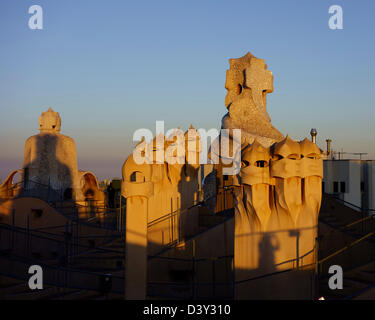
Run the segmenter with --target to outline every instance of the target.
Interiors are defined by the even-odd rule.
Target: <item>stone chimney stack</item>
[[[316,142],[317,130],[314,128],[312,128],[310,132],[312,142],[315,144],[316,144]]]
[[[327,156],[329,156],[331,152],[330,153],[331,147],[330,149],[331,143],[332,140],[330,139],[326,139],[327,145],[327,151],[326,149]]]

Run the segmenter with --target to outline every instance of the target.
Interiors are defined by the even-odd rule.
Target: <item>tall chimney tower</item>
[[[329,139],[326,139],[327,147],[326,153],[328,157],[330,154],[330,152],[331,148],[330,150],[331,141],[333,140]]]
[[[312,128],[310,132],[312,142],[316,144],[316,142],[317,130],[314,128]]]

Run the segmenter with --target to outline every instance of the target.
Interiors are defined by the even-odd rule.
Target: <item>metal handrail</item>
[[[342,248],[338,250],[326,257],[318,261],[319,265],[320,264],[337,255],[343,252],[359,243],[364,240],[374,235],[375,235],[375,232],[370,232],[364,236],[354,241]]]
[[[375,212],[375,209],[365,209],[349,202],[339,198],[337,196],[326,193],[324,193],[324,195],[332,199],[337,200],[345,204],[347,204],[360,210],[360,211]]]
[[[37,264],[42,267],[44,271],[47,270],[51,270],[58,273],[73,274],[73,273],[86,275],[98,277],[103,277],[104,273],[101,273],[88,270],[76,269],[68,267],[49,265],[33,259],[26,259],[20,256],[14,255],[13,254],[11,258],[7,257],[0,256],[0,260],[8,260],[18,262],[23,264],[25,263],[28,265],[33,264]],[[60,282],[58,278],[56,281],[48,281],[44,283],[50,286],[70,288],[74,289],[87,290],[97,292],[101,292],[101,290],[95,287],[71,285],[67,285],[67,281],[61,281]],[[19,277],[18,273],[16,277],[12,272],[0,272],[0,274],[6,276],[23,280],[27,280],[27,273],[25,277]],[[118,280],[122,283],[125,281],[125,277],[111,274],[111,278]],[[112,289],[109,292],[122,294],[124,292]],[[64,282],[62,286],[62,282]],[[43,280],[46,281],[46,279]]]
[[[320,220],[320,222],[324,223],[331,226],[335,228],[336,229],[331,231],[327,234],[323,236],[325,237],[332,234],[332,233],[339,232],[345,232],[345,228],[346,229],[355,225],[362,222],[372,219],[375,215],[375,214],[373,214],[366,217],[356,220],[353,222],[351,222],[341,227],[337,227],[323,220]]]
[[[223,194],[228,191],[231,192],[232,188],[230,187],[236,187],[234,186],[228,186],[224,188],[223,189],[223,193],[219,193],[208,198],[203,201],[200,201],[195,204],[192,205],[192,206],[182,209],[181,208],[166,214],[155,219],[149,222],[148,223],[148,227],[150,227],[154,225],[159,222],[166,220],[176,215],[184,213],[192,209],[192,208],[202,206],[207,201],[213,199],[219,195],[219,194]]]
[[[66,236],[64,235],[55,234],[36,230],[23,228],[0,223],[0,230],[7,230],[11,232],[15,232],[19,234],[27,235],[29,237],[33,237],[39,239],[45,240],[60,244],[65,244]],[[78,254],[80,254],[94,250],[111,253],[117,253],[122,254],[125,252],[105,248],[97,247],[92,247],[81,244],[74,243],[74,246],[79,248],[88,249],[87,251],[83,251]],[[55,238],[57,237],[64,238],[60,240]],[[113,239],[118,239],[121,237],[113,237]],[[37,234],[38,233],[43,233],[43,235]],[[52,237],[48,237],[48,235],[51,236]]]
[[[343,300],[350,300],[369,290],[375,287],[375,282],[374,282],[370,284],[364,288],[361,289],[343,298]]]

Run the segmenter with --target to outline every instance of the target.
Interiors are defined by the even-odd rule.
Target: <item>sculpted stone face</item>
[[[294,141],[287,136],[283,141],[275,144],[269,148],[264,147],[256,140],[250,145],[243,149],[241,157],[242,158],[241,171],[239,175],[241,184],[251,186],[259,184],[268,184],[271,186],[275,186],[276,206],[280,204],[284,209],[288,210],[292,207],[288,202],[293,202],[297,196],[302,199],[302,191],[301,180],[305,178],[305,183],[312,177],[316,177],[320,182],[323,177],[323,172],[321,154],[320,149],[313,143],[307,139],[300,142]],[[288,215],[294,215],[302,208],[295,208]],[[319,185],[316,192],[321,193]],[[301,200],[297,200],[298,204],[302,205]],[[263,195],[268,198],[268,194]],[[306,199],[307,194],[303,197]]]
[[[271,163],[271,175],[274,177],[284,178],[297,177],[304,178],[310,176],[317,176],[322,178],[323,168],[322,170],[321,151],[316,145],[306,138],[303,141],[299,142],[294,141],[287,136],[284,140],[274,145],[273,156]]]
[[[240,171],[241,184],[253,185],[262,183],[266,184],[270,184],[270,174],[269,170],[270,154],[270,148],[264,148],[256,139],[253,144],[244,150],[242,156],[241,173]]]
[[[198,163],[191,165],[185,162],[187,154],[191,153],[191,157],[195,159],[199,144],[199,136],[195,136],[193,131],[190,135],[180,130],[174,130],[167,138],[162,133],[149,142],[142,140],[125,162],[123,168],[122,195],[127,198],[126,219],[127,223],[126,228],[132,232],[136,230],[138,234],[143,232],[146,236],[142,245],[151,254],[159,252],[161,247],[166,245],[171,241],[175,241],[194,234],[198,232],[199,225],[198,217],[199,207],[190,208],[199,198],[199,182],[198,178],[199,158],[197,156]],[[184,143],[186,141],[198,139],[197,147],[190,148]],[[127,261],[139,257],[139,252],[132,257],[128,256]],[[173,214],[173,220],[166,219],[165,216]],[[127,239],[127,243],[134,243],[130,235]],[[189,208],[188,214],[178,213]],[[156,163],[157,158],[164,158],[160,163]],[[139,155],[143,154],[143,164]],[[148,228],[147,223],[152,223]]]
[[[267,110],[267,94],[273,92],[273,75],[263,60],[255,57],[249,53],[238,59],[229,59],[230,67],[226,74],[226,84],[227,94],[224,102],[229,112],[223,117],[222,127],[226,129],[241,129],[241,171],[237,176],[240,186],[234,188],[235,216],[235,280],[247,279],[273,271],[296,267],[295,263],[308,267],[314,260],[314,247],[317,234],[318,215],[321,202],[321,183],[323,174],[321,151],[311,140],[295,141],[288,136],[285,138],[271,123]],[[251,298],[251,291],[245,282],[236,288],[238,297]],[[275,280],[271,286],[283,285]],[[277,246],[270,245],[274,240]],[[303,256],[303,261],[298,259]]]
[[[298,142],[291,140],[288,135],[283,141],[276,144],[274,148],[273,157],[271,164],[271,175],[275,177],[285,178],[296,177],[294,176],[300,177],[300,146]]]
[[[301,170],[300,168],[302,178],[309,176],[317,176],[322,178],[323,167],[322,169],[323,163],[321,159],[321,154],[320,150],[316,145],[306,138],[300,143],[301,153]]]
[[[264,268],[275,268],[271,263],[260,266],[260,256],[269,255],[274,257],[274,261],[281,264],[283,269],[288,266],[283,262],[295,260],[297,250],[299,255],[304,256],[303,263],[308,265],[314,261],[314,241],[317,230],[317,219],[321,202],[321,183],[323,175],[321,152],[317,146],[307,139],[299,142],[292,140],[288,135],[284,140],[266,148],[261,145],[257,140],[242,149],[241,158],[242,162],[239,177],[241,188],[235,192],[235,234],[236,232],[235,243],[236,269],[241,270],[249,270],[249,274],[238,272],[236,276],[247,278],[261,271],[266,272]],[[278,250],[269,252],[261,246],[270,234],[279,243]],[[298,235],[298,244],[294,235]],[[246,253],[252,251],[252,255]]]
[[[197,171],[200,167],[199,160],[199,156],[201,149],[201,144],[199,132],[191,126],[189,130],[184,133],[179,129],[174,131],[170,136],[166,137],[161,133],[148,143],[143,139],[136,147],[135,151],[126,161],[123,167],[124,186],[127,185],[129,190],[131,184],[143,182],[151,182],[154,186],[153,192],[156,194],[163,193],[168,188],[173,189],[184,183],[197,178]]]

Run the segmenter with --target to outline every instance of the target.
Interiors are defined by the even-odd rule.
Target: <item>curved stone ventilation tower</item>
[[[321,202],[321,185],[323,174],[321,151],[315,144],[306,138],[302,141],[294,141],[289,136],[285,138],[271,123],[267,110],[267,94],[273,92],[273,75],[263,60],[254,57],[250,52],[241,58],[229,60],[230,68],[227,72],[225,86],[228,91],[225,100],[228,112],[222,119],[222,129],[241,129],[241,169],[238,175],[224,177],[221,172],[224,164],[220,163],[214,166],[214,170],[206,178],[205,192],[214,185],[215,189],[230,187],[234,189],[235,230],[234,261],[236,286],[235,293],[237,299],[265,299],[295,297],[310,298],[311,288],[299,286],[301,280],[305,284],[311,284],[310,278],[316,256],[315,238],[317,237],[318,218]],[[291,272],[283,276],[267,277],[258,281],[247,281],[248,279],[288,269],[303,270],[307,273]],[[228,139],[233,140],[231,134]]]
[[[27,139],[25,145],[23,166],[22,170],[17,170],[11,173],[10,175],[0,187],[0,196],[10,198],[18,195],[38,197],[50,201],[75,201],[84,203],[88,201],[95,201],[97,205],[103,206],[105,198],[104,192],[100,190],[97,179],[93,173],[85,171],[78,170],[76,150],[76,146],[73,139],[60,133],[61,127],[61,119],[59,113],[55,112],[50,108],[45,112],[43,112],[39,118],[39,127],[40,133]],[[13,183],[13,178],[18,171],[23,185]]]
[[[144,299],[147,274],[147,255],[153,255],[172,243],[179,242],[188,237],[195,234],[199,231],[199,207],[189,208],[199,202],[199,184],[198,180],[199,160],[199,155],[201,148],[199,133],[191,126],[189,130],[184,133],[180,130],[176,130],[170,137],[166,137],[161,134],[148,143],[144,139],[137,145],[133,154],[128,157],[123,166],[122,195],[127,199],[126,220],[126,250],[127,254],[126,265],[126,298],[131,299]],[[144,157],[144,163],[140,164],[138,160],[139,155]],[[183,154],[179,152],[178,146],[184,146]],[[157,163],[159,156],[163,155],[163,159]]]
[[[273,73],[268,69],[264,60],[257,58],[249,52],[241,58],[233,59],[229,59],[229,68],[226,73],[225,87],[227,90],[227,94],[225,98],[225,105],[228,111],[222,119],[222,129],[229,129],[229,145],[233,145],[233,141],[235,138],[232,134],[232,129],[241,129],[241,141],[235,141],[237,144],[241,145],[241,149],[252,143],[256,139],[263,147],[269,147],[276,142],[283,140],[284,136],[271,124],[271,120],[267,110],[267,94],[273,92]],[[225,177],[222,175],[223,167],[229,166],[222,159],[222,155],[218,154],[219,148],[212,148],[214,144],[220,143],[219,141],[228,139],[228,136],[221,136],[210,146],[209,159],[219,159],[219,163],[213,166],[213,172],[210,173],[211,168],[206,167],[204,170],[205,181],[204,190],[205,197],[211,197],[211,202],[221,203],[220,195],[216,200],[211,196],[215,190],[232,185],[236,180],[236,176],[229,176]],[[208,204],[211,211],[215,211],[212,203]],[[240,150],[235,150],[237,154]]]
[[[228,129],[237,128],[242,130],[242,143],[251,143],[256,137],[259,142],[265,146],[269,146],[275,142],[282,140],[284,137],[277,129],[272,126],[270,118],[267,111],[267,94],[273,92],[273,76],[271,71],[267,70],[267,66],[263,59],[258,59],[249,52],[244,56],[237,59],[229,59],[230,67],[226,74],[225,88],[227,89],[227,94],[225,98],[225,103],[228,113],[222,118],[222,128]]]

